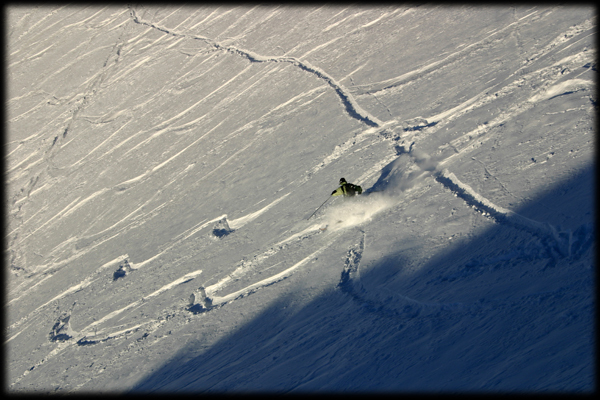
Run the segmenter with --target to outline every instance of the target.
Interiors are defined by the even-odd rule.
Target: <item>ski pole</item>
[[[308,220],[318,212],[323,205],[325,205],[325,204],[331,197],[331,196],[329,197],[315,210],[311,216],[306,219]]]

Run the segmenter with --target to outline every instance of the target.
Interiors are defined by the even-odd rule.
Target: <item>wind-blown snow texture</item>
[[[459,391],[582,392],[594,390],[594,117],[596,110],[596,21],[593,7],[531,6],[516,7],[364,6],[49,6],[7,7],[6,268],[6,389],[10,392],[244,392]],[[365,189],[359,198],[331,198],[314,217],[307,219],[327,198],[342,176]]]

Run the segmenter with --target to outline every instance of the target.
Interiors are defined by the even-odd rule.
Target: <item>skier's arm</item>
[[[331,194],[331,196],[336,196],[343,195],[343,192],[342,187],[337,188],[339,189],[334,190]]]

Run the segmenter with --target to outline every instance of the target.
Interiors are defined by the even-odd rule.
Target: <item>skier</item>
[[[356,185],[349,183],[342,177],[339,182],[341,186],[337,189],[332,192],[330,196],[337,196],[342,195],[345,197],[351,197],[357,194],[361,194],[362,190],[361,186]]]
[[[345,197],[351,197],[362,193],[362,189],[361,186],[356,185],[348,183],[344,178],[341,178],[339,182],[341,186],[337,189],[332,192],[330,197],[329,197],[306,219],[309,219],[317,213],[325,204],[332,196],[338,196],[342,195]]]

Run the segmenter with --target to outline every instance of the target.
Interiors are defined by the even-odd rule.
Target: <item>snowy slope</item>
[[[233,392],[452,391],[589,391],[594,389],[594,119],[596,108],[596,21],[592,7],[342,6],[67,6],[7,7],[6,270],[6,389],[11,392],[229,391]],[[307,219],[328,197],[342,176],[366,190],[358,199],[330,198],[314,217]]]

